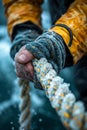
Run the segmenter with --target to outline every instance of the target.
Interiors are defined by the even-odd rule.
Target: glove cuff
[[[10,56],[11,54],[12,59],[14,59],[15,55],[19,50],[21,47],[30,42],[35,40],[42,32],[42,30],[36,25],[30,22],[25,22],[27,23],[23,23],[15,26],[13,30],[12,39],[13,43],[10,51]]]

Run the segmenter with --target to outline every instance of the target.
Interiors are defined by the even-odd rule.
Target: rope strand
[[[83,102],[79,101],[76,102],[76,100],[75,95],[71,92],[69,88],[70,84],[64,82],[64,81],[61,77],[57,76],[57,74],[50,63],[48,63],[48,61],[44,58],[39,59],[41,60],[34,60],[33,65],[34,65],[35,73],[37,74],[37,78],[39,82],[40,82],[42,86],[45,91],[46,94],[50,101],[53,108],[55,108],[55,109],[57,113],[60,117],[61,120],[66,128],[70,130],[87,130],[87,112],[85,112],[85,108]]]
[[[21,93],[20,97],[21,95],[21,102],[19,107],[21,114],[19,120],[20,127],[19,130],[29,130],[30,128],[30,98],[29,91],[30,91],[29,87],[30,89],[29,85],[29,81],[28,81],[21,79],[19,80],[19,84],[21,88],[20,93]]]

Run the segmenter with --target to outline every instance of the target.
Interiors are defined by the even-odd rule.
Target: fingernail
[[[23,54],[19,56],[19,60],[20,60],[24,61],[26,58],[24,54]]]

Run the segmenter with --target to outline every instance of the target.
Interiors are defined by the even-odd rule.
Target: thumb
[[[27,63],[35,58],[34,57],[32,54],[32,53],[25,49],[26,50],[19,51],[15,56],[15,61],[21,64],[23,64]]]

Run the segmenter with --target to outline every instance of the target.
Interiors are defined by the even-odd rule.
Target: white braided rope
[[[87,112],[85,112],[85,110],[83,102],[79,101],[76,102],[76,100],[75,95],[71,92],[69,88],[70,84],[64,82],[64,81],[61,77],[57,76],[57,74],[50,63],[48,63],[48,61],[44,58],[43,58],[39,60],[34,60],[33,64],[36,72],[37,77],[42,86],[45,91],[45,92],[51,103],[52,107],[56,109],[57,114],[60,116],[61,120],[67,129],[76,130],[87,130]]]

